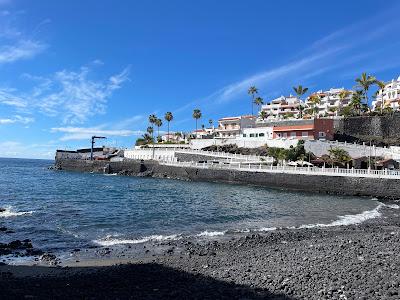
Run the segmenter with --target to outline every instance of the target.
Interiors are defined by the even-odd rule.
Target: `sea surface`
[[[17,159],[0,159],[0,207],[5,208],[5,212],[0,213],[0,226],[5,226],[15,232],[10,234],[0,234],[0,242],[6,242],[17,239],[31,239],[35,247],[56,253],[97,246],[107,246],[119,244],[134,244],[157,240],[178,239],[184,237],[205,238],[239,232],[274,230],[279,227],[305,227],[343,225],[361,222],[369,218],[379,217],[380,203],[373,199],[365,198],[323,195],[283,191],[254,186],[190,182],[166,179],[140,178],[48,170],[54,161]],[[343,186],[345,190],[351,186]]]

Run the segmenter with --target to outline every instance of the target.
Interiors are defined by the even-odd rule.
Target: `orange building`
[[[273,126],[273,138],[277,139],[281,138],[286,139],[313,140],[321,139],[328,140],[332,140],[334,135],[334,119],[314,119],[312,123],[308,124],[280,126]]]

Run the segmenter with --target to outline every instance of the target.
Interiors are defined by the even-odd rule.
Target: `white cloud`
[[[24,108],[27,107],[27,101],[24,99],[20,97],[15,95],[16,91],[15,89],[5,88],[0,88],[0,104],[4,104],[5,105],[14,107],[18,109]]]
[[[16,123],[27,124],[34,122],[34,118],[29,117],[25,117],[17,115],[11,118],[0,118],[0,124],[4,125],[5,124],[12,124]]]
[[[123,83],[128,80],[129,71],[129,67],[114,75],[105,80],[95,80],[90,77],[90,69],[85,66],[76,71],[63,70],[49,76],[33,76],[29,74],[23,74],[22,78],[34,81],[36,84],[31,92],[20,93],[13,89],[7,88],[0,88],[0,103],[18,108],[32,111],[37,110],[48,116],[61,117],[64,124],[77,124],[82,123],[92,116],[105,113],[108,101],[115,91],[121,88]]]
[[[31,58],[42,52],[46,49],[46,45],[36,41],[28,40],[21,40],[16,43],[12,45],[7,45],[0,47],[0,64],[11,63],[22,59],[26,59]]]
[[[89,139],[94,135],[110,137],[114,137],[118,136],[121,137],[136,136],[141,135],[145,132],[139,130],[133,131],[135,130],[129,130],[123,129],[119,130],[105,129],[105,125],[94,127],[64,127],[52,128],[50,132],[57,133],[61,133],[65,134],[60,138],[60,141],[79,140],[85,140]]]

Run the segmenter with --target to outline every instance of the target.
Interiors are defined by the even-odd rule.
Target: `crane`
[[[95,139],[106,139],[106,137],[98,136],[92,136],[91,139],[91,153],[90,160],[93,160],[93,150],[95,142]]]

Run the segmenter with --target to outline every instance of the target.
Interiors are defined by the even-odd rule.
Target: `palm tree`
[[[313,112],[314,116],[316,116],[317,115],[319,111],[318,104],[320,104],[321,100],[319,95],[317,94],[312,94],[309,98],[309,102],[311,103],[312,107],[311,111]]]
[[[200,110],[201,109],[194,109],[193,111],[193,115],[192,115],[196,122],[196,135],[197,137],[198,119],[200,119],[201,118],[202,114]]]
[[[258,89],[254,86],[251,86],[248,90],[248,94],[252,96],[252,116],[254,113],[254,109],[253,105],[254,103],[255,97],[254,95],[258,93]]]
[[[170,112],[166,112],[165,116],[164,117],[167,122],[167,126],[168,128],[167,132],[168,132],[167,139],[168,143],[169,141],[170,134],[169,136],[170,123],[173,119],[173,114]]]
[[[264,104],[263,99],[262,97],[256,97],[254,100],[254,104],[256,104],[261,110],[261,105],[262,105]]]
[[[263,121],[264,120],[265,120],[268,116],[267,112],[263,110],[261,111],[260,111],[259,115]]]
[[[157,116],[154,114],[149,115],[149,119],[148,117],[149,122],[151,125],[155,124],[156,120],[157,120]]]
[[[378,80],[375,80],[375,85],[377,85],[379,89],[378,90],[376,93],[376,97],[378,95],[380,90],[382,90],[380,110],[381,110],[381,114],[382,112],[384,107],[383,96],[383,91],[385,87],[386,84],[382,81]]]
[[[350,105],[356,112],[357,115],[361,115],[362,102],[363,92],[364,91],[358,90],[353,93],[352,98]]]
[[[343,106],[343,101],[349,96],[351,92],[347,90],[342,90],[339,94],[339,107],[336,112],[336,116],[337,114],[338,116],[339,110],[340,112]]]
[[[159,130],[162,125],[163,124],[161,119],[157,118],[155,121],[155,125],[157,126],[157,138],[158,140],[160,136],[159,134]]]
[[[152,126],[149,126],[147,129],[147,133],[151,136],[151,140],[152,144],[154,142],[154,138],[153,136],[154,130]]]
[[[357,85],[356,86],[362,89],[364,97],[366,101],[367,104],[367,106],[369,101],[368,96],[368,91],[370,86],[374,84],[375,84],[377,79],[374,76],[368,75],[365,72],[361,74],[360,78],[356,78]]]
[[[296,87],[293,87],[293,89],[300,100],[302,100],[301,98],[306,92],[307,94],[308,88],[306,87],[302,87],[304,86],[300,85]],[[300,114],[300,118],[304,117],[303,116],[303,112],[304,108],[300,103],[299,110]]]

